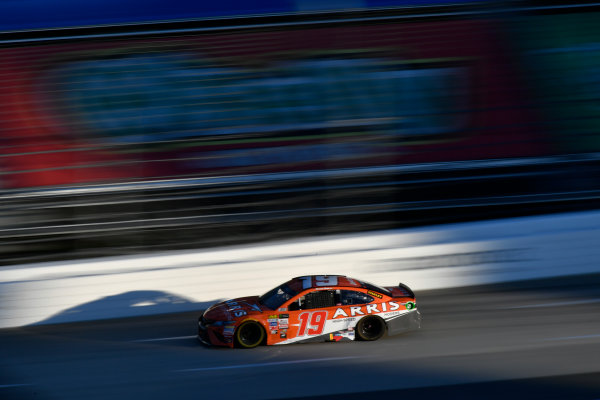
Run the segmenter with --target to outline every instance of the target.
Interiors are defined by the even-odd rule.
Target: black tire
[[[235,336],[235,341],[237,346],[243,348],[252,348],[256,347],[261,344],[264,340],[266,335],[265,331],[262,326],[258,323],[254,321],[246,321],[240,325],[236,331]]]
[[[384,320],[379,317],[375,316],[368,316],[361,319],[358,323],[356,327],[356,332],[357,339],[364,341],[372,341],[380,339],[384,334],[386,330],[386,325]]]

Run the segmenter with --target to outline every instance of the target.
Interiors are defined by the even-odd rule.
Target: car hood
[[[259,314],[267,309],[259,303],[259,296],[251,296],[249,297],[242,297],[220,302],[213,305],[206,310],[204,314],[204,317],[210,320],[235,320],[244,317],[248,315]]]

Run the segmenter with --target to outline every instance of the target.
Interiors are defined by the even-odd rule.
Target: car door
[[[335,309],[337,298],[336,291],[329,289],[310,289],[295,297],[288,305],[284,321],[278,321],[279,333],[279,338],[289,342],[325,340],[328,333],[327,324],[327,320],[331,318]],[[282,328],[282,324],[287,328]]]

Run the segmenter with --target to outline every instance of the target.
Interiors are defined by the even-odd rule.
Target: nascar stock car
[[[198,339],[205,344],[234,347],[252,348],[262,344],[273,345],[306,342],[359,340],[371,341],[381,338],[386,332],[391,335],[420,328],[421,317],[416,305],[415,295],[410,288],[402,284],[392,287],[380,287],[360,280],[338,275],[299,276],[259,296],[243,297],[217,303],[208,308],[200,317],[198,323]]]

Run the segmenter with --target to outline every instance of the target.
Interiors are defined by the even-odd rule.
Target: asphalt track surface
[[[288,398],[337,399],[437,399],[441,398],[514,399],[600,399],[600,274],[462,289],[455,289],[417,293],[418,304],[423,316],[423,328],[419,331],[370,342],[300,344],[243,350],[205,347],[194,340],[196,313],[187,313],[82,323],[28,327],[0,331],[0,399],[265,399]]]

